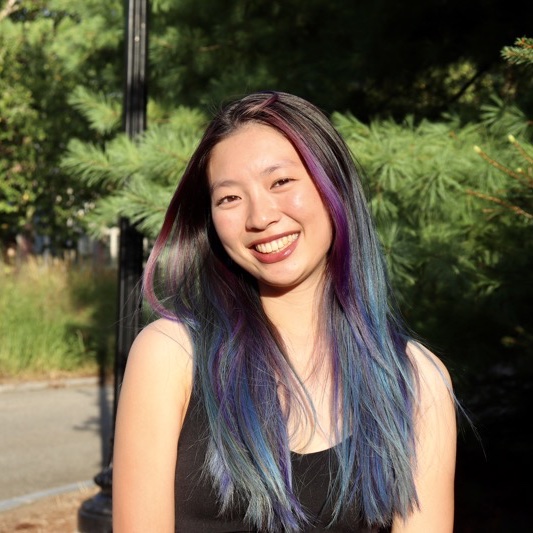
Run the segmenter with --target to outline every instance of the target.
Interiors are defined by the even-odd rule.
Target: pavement
[[[98,491],[91,479],[100,472],[109,459],[112,426],[113,390],[108,386],[100,387],[96,378],[77,378],[62,380],[0,384],[0,533],[22,529],[46,532],[74,531],[71,515],[51,525],[51,518],[45,515],[56,515],[57,520],[65,513],[72,515],[82,501]],[[36,525],[32,526],[23,516],[29,516],[38,509]]]

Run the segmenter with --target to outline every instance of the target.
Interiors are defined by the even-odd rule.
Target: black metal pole
[[[120,387],[124,374],[128,354],[131,346],[140,328],[140,283],[143,266],[143,236],[127,218],[121,218],[119,222],[120,228],[120,248],[118,266],[118,285],[117,332],[114,374],[113,432]],[[126,68],[124,98],[123,129],[132,140],[146,129],[147,80],[148,0],[126,0]],[[95,481],[102,490],[92,498],[83,502],[78,512],[78,532],[83,533],[112,533],[112,465],[113,439],[111,439],[110,454],[107,465],[100,473],[95,476]]]

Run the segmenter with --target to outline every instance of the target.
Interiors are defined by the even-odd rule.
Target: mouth
[[[258,252],[264,254],[269,254],[279,252],[283,250],[292,244],[299,237],[299,233],[294,233],[271,241],[254,245],[253,248]]]

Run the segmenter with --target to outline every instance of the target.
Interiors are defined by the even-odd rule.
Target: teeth
[[[266,254],[280,251],[296,240],[298,237],[298,233],[295,233],[270,242],[256,245],[254,247],[258,252]]]

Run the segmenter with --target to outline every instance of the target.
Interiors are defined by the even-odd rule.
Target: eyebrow
[[[267,176],[282,168],[294,166],[298,166],[296,162],[291,160],[283,160],[270,166],[269,166],[262,170],[259,175],[263,177]],[[217,189],[223,187],[230,187],[238,184],[238,182],[234,180],[230,179],[225,180],[217,181],[210,186],[210,193],[212,193]]]
[[[226,180],[218,181],[211,185],[209,188],[211,194],[217,189],[223,187],[231,187],[237,184],[237,182],[233,180]]]
[[[261,170],[260,175],[265,176],[272,174],[272,173],[281,168],[293,166],[295,166],[298,164],[294,161],[290,160],[283,160],[279,162],[266,168],[262,171]]]

